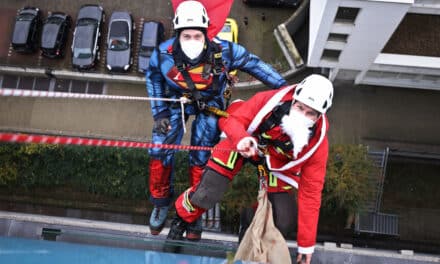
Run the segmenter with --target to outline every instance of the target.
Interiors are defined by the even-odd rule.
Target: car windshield
[[[63,20],[62,18],[58,17],[51,17],[50,20],[49,18],[47,23],[59,25],[62,24]]]
[[[84,59],[86,58],[90,58],[92,56],[92,52],[91,49],[87,48],[75,48],[73,51],[73,56],[76,58]]]
[[[225,24],[222,29],[221,32],[231,32],[231,25]]]
[[[149,57],[151,56],[154,50],[154,47],[144,47],[146,46],[142,47],[141,46],[139,54],[140,56]]]
[[[129,39],[128,32],[129,32],[128,25],[125,21],[113,21],[110,28],[109,39],[109,48],[112,50],[124,50],[129,48],[128,37]]]
[[[22,21],[31,21],[35,16],[31,14],[22,14],[18,16],[17,19],[17,20]]]
[[[111,39],[110,42],[110,47],[108,47],[112,50],[124,50],[128,48],[128,44],[125,38],[119,38],[115,39]]]
[[[78,22],[78,26],[84,26],[88,25],[97,24],[97,21],[93,19],[89,18],[82,18],[84,19],[80,19]]]

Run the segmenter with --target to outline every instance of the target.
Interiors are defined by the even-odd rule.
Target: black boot
[[[186,222],[181,218],[176,214],[176,215],[172,221],[171,225],[170,230],[167,236],[167,240],[183,240],[183,235],[186,230],[189,223]]]
[[[188,223],[188,225],[186,231],[186,238],[191,241],[198,241],[201,239],[202,229],[202,219],[200,216],[200,218],[192,223]]]
[[[178,242],[182,240],[183,240],[183,235],[186,230],[188,223],[186,222],[176,214],[177,215],[173,218],[167,238],[164,244],[163,251],[163,252],[176,253],[180,253],[183,249],[184,245],[182,243],[184,242]]]

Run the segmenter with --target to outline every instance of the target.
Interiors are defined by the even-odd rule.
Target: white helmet
[[[188,0],[190,1],[182,1],[176,9],[175,16],[173,20],[174,28],[175,30],[185,28],[208,28],[209,20],[207,12],[204,6],[200,2],[196,1]]]
[[[324,114],[330,108],[332,104],[333,92],[333,86],[331,82],[325,77],[317,74],[312,74],[304,79],[304,80],[297,85],[293,97],[294,100],[297,100],[314,109],[319,112]]]

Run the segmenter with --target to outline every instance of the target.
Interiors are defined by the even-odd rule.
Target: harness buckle
[[[218,53],[214,53],[214,59],[221,59],[222,55],[222,52],[216,52]]]
[[[200,110],[198,111],[203,111],[207,109],[208,106],[207,106],[206,102],[202,101],[204,100],[196,100],[196,104],[198,109]]]
[[[176,69],[177,68],[179,72],[181,72],[187,69],[184,68],[186,68],[184,64],[182,63],[177,63],[176,65]]]
[[[214,75],[219,75],[221,74],[223,70],[222,67],[215,65],[212,71]]]
[[[212,71],[214,75],[219,75],[221,74],[223,70],[222,65],[222,52],[217,52],[213,54],[214,60],[214,64],[213,71]]]
[[[193,97],[191,93],[182,93],[182,97],[184,97],[191,100],[193,99]]]
[[[211,68],[211,65],[207,63],[205,63],[204,67],[203,65],[202,78],[206,80],[210,77]]]
[[[225,89],[223,93],[223,95],[224,99],[229,100],[231,99],[232,95],[232,91],[229,87]]]

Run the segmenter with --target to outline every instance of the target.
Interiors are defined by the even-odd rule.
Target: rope
[[[160,101],[179,102],[181,106],[181,118],[184,131],[184,135],[187,132],[185,124],[184,108],[184,104],[191,103],[191,100],[183,96],[179,99],[169,98],[145,97],[128,96],[108,95],[89,94],[73,93],[59,92],[41,91],[14,89],[0,88],[0,96],[30,97],[53,98],[65,98],[84,99],[107,100],[125,100],[148,101]],[[228,112],[209,106],[206,110],[216,115],[223,117],[228,117]]]
[[[43,91],[24,90],[16,89],[10,89],[0,88],[0,96],[6,96],[29,97],[34,97],[57,98],[68,98],[81,99],[85,99],[116,100],[126,100],[149,101],[166,101],[186,103],[185,99],[162,98],[146,97],[127,96],[109,95],[88,94],[76,93],[57,92]]]
[[[204,146],[176,145],[178,144],[163,144],[147,142],[118,140],[98,139],[83,138],[79,137],[56,136],[14,133],[6,133],[0,132],[0,142],[21,143],[53,144],[66,145],[98,146],[101,147],[114,147],[137,148],[153,148],[174,149],[188,151],[192,150],[201,151],[211,151],[215,150],[224,151],[233,151],[232,149],[228,149]]]
[[[56,92],[42,91],[24,90],[10,89],[0,88],[0,96],[30,97],[53,98],[65,98],[84,99],[107,100],[123,100],[146,101],[159,101],[180,102],[181,108],[181,116],[184,133],[186,135],[186,130],[184,112],[184,104],[191,102],[186,97],[182,97],[178,99],[170,98],[144,97],[127,96],[109,95],[87,94],[76,93]]]

